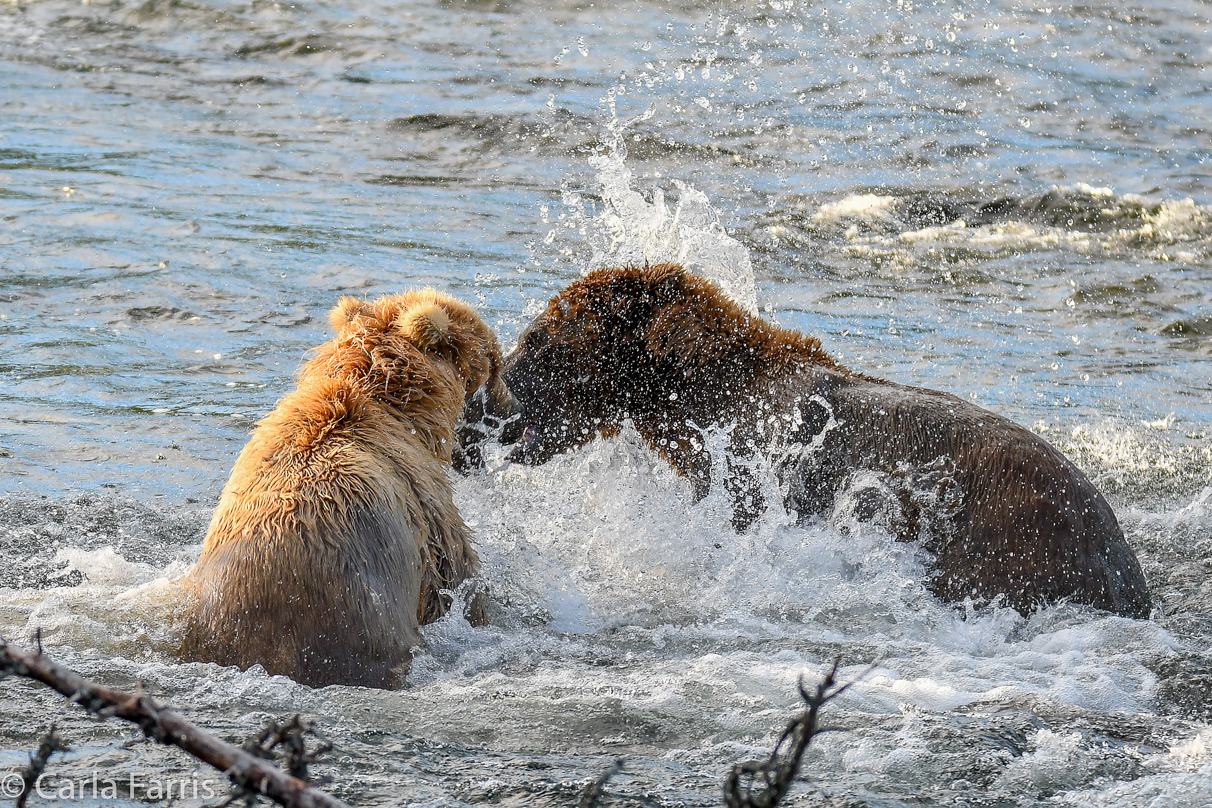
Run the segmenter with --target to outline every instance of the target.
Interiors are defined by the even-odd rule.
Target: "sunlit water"
[[[297,712],[316,718],[337,747],[320,773],[353,805],[575,805],[584,784],[622,756],[626,768],[607,785],[608,805],[720,805],[720,782],[732,762],[762,755],[797,709],[796,677],[816,678],[840,654],[846,676],[883,664],[826,713],[844,731],[819,738],[789,799],[795,805],[1197,806],[1212,802],[1212,356],[1211,34],[1206,4],[824,3],[303,2],[3,0],[0,20],[0,634],[22,642],[38,628],[54,653],[90,677],[147,689],[233,740]],[[630,434],[532,469],[490,458],[489,470],[456,481],[457,502],[476,535],[494,605],[491,626],[474,629],[454,616],[429,628],[407,690],[309,689],[282,678],[176,661],[171,579],[192,564],[217,494],[253,423],[287,390],[306,351],[326,338],[324,314],[340,294],[373,295],[427,283],[474,301],[508,344],[553,292],[595,265],[679,258],[777,321],[814,333],[850,367],[956,393],[1030,426],[1070,455],[1112,500],[1159,603],[1154,620],[1132,621],[1063,605],[1032,615],[942,606],[922,586],[925,558],[844,512],[801,529],[776,510],[739,537],[718,494],[693,505],[688,487]],[[92,721],[32,684],[0,682],[0,774],[18,767],[52,721],[74,745],[51,769],[56,778],[193,776],[194,764],[116,724]]]

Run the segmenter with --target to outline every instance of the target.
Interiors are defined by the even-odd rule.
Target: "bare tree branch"
[[[25,808],[26,803],[29,795],[44,772],[50,757],[55,751],[68,751],[70,747],[56,732],[56,726],[52,724],[47,734],[43,737],[37,750],[30,757],[30,762],[21,775],[24,783],[23,788],[15,802],[15,808]]]
[[[808,709],[791,721],[783,732],[767,760],[740,763],[734,766],[724,784],[724,797],[727,808],[773,808],[781,801],[798,775],[803,755],[812,739],[824,731],[818,727],[819,710],[826,704],[841,695],[875,668],[874,664],[852,681],[840,686],[836,686],[836,676],[841,660],[838,656],[829,672],[813,692],[806,690],[802,674],[798,683],[799,692]]]
[[[44,683],[94,714],[104,718],[115,717],[137,724],[146,736],[161,743],[174,745],[223,772],[239,789],[268,797],[288,808],[348,808],[343,802],[287,773],[249,752],[219,739],[188,722],[173,710],[159,705],[140,691],[134,694],[110,689],[88,681],[39,652],[30,652],[17,650],[0,638],[0,675],[17,675]]]

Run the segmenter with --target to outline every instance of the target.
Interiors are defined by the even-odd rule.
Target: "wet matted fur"
[[[516,408],[500,377],[501,356],[496,337],[469,306],[430,289],[366,301],[344,297],[329,315],[336,334],[300,371],[298,385],[259,425],[237,461],[213,517],[199,561],[181,581],[190,593],[183,650],[185,658],[247,668],[254,664],[314,686],[336,683],[381,687],[398,685],[420,640],[418,626],[440,618],[447,607],[439,591],[454,588],[477,572],[478,562],[468,530],[453,503],[448,471],[464,404],[474,397],[480,410],[504,418]],[[478,596],[471,601],[470,620],[484,623],[483,604]]]

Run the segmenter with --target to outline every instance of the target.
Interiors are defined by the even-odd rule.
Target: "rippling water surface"
[[[65,662],[107,683],[144,686],[231,739],[298,712],[318,719],[338,749],[321,769],[352,805],[575,804],[584,783],[622,756],[607,805],[720,805],[720,782],[731,763],[763,754],[796,707],[796,676],[818,676],[839,653],[850,676],[878,658],[883,665],[828,711],[841,732],[820,738],[789,801],[797,805],[1197,806],[1212,802],[1212,202],[1212,36],[1206,4],[935,2],[610,3],[146,0],[2,0],[0,33],[0,634],[22,641],[35,630]],[[1061,604],[1025,618],[1007,610],[946,608],[922,588],[923,557],[841,514],[802,529],[774,511],[747,535],[733,535],[722,499],[693,504],[687,486],[629,434],[535,469],[490,462],[488,471],[455,481],[459,506],[475,529],[494,602],[492,625],[478,630],[453,617],[429,628],[407,690],[309,689],[282,678],[176,661],[171,580],[196,558],[210,509],[252,425],[287,390],[306,351],[327,338],[325,313],[340,294],[375,295],[427,283],[475,302],[508,344],[554,291],[594,266],[678,257],[781,322],[816,334],[852,368],[958,394],[1034,428],[1075,460],[1112,500],[1159,603],[1154,619],[1135,622]],[[67,710],[43,688],[0,682],[0,773],[19,767],[52,720],[74,745],[51,769],[58,778],[196,771],[184,757]]]

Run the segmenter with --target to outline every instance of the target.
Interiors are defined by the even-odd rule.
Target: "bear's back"
[[[185,580],[193,598],[183,649],[187,658],[247,667],[255,664],[313,686],[334,683],[382,686],[395,683],[390,670],[410,660],[410,649],[420,643],[417,615],[424,565],[421,549],[429,539],[435,458],[403,435],[367,435],[367,429],[329,434],[322,442],[305,451],[277,436],[291,434],[275,421],[258,429],[237,462],[210,525],[201,559]]]

